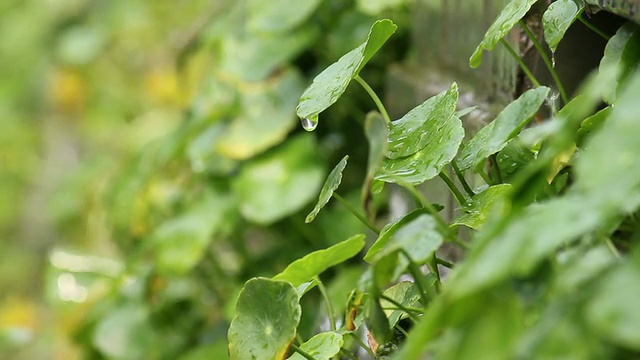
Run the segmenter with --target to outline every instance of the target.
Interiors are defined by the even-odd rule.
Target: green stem
[[[453,182],[445,170],[441,171],[439,175],[440,177],[450,189],[457,201],[460,206],[464,206],[467,202],[467,200],[464,196],[459,190]]]
[[[621,256],[619,252],[609,237],[603,236],[603,239],[606,245],[616,258],[620,258]]]
[[[404,312],[411,317],[411,319],[417,322],[420,318],[416,317],[414,313],[415,311],[408,308],[403,305],[395,300],[395,299],[389,297],[383,294],[380,294],[380,298],[385,300],[391,303],[397,307],[400,310]]]
[[[408,268],[411,275],[414,279],[414,283],[418,289],[421,297],[422,305],[426,307],[429,303],[429,298],[427,292],[427,288],[425,288],[426,284],[423,284],[424,274],[420,271],[419,267],[415,264],[409,254],[403,249],[399,250],[408,261]]]
[[[489,176],[487,174],[483,169],[479,169],[481,170],[478,170],[478,173],[489,186],[493,185],[493,183]]]
[[[390,117],[387,111],[382,102],[378,96],[375,92],[364,79],[359,76],[361,75],[356,75],[354,79],[362,86],[372,99],[376,105],[378,109],[387,123],[390,123],[391,121]]]
[[[315,358],[301,349],[296,345],[295,344],[291,344],[291,346],[295,352],[299,353],[302,356],[306,359],[309,360],[316,360]]]
[[[578,15],[578,20],[582,22],[585,26],[606,40],[609,41],[611,37],[595,26],[586,19],[584,18],[583,14]]]
[[[349,334],[353,337],[360,346],[367,351],[367,352],[372,358],[376,358],[376,356],[374,352],[364,343],[356,333],[350,332]]]
[[[511,46],[506,40],[502,39],[500,41],[516,61],[532,83],[536,87],[541,86],[539,82],[535,77],[531,71],[519,55]]]
[[[498,183],[501,184],[503,183],[503,178],[498,163],[497,156],[498,155],[495,154],[491,155],[492,168],[493,168],[497,178]]]
[[[464,189],[470,197],[476,196],[474,192],[469,185],[464,176],[464,174],[458,166],[456,162],[452,161],[451,165],[453,166],[454,172],[462,185]]]
[[[562,83],[553,65],[551,60],[543,47],[531,30],[528,27],[524,21],[520,20],[519,22],[521,26],[534,45],[550,73],[559,92],[561,96],[564,103],[568,103],[569,99]]]
[[[380,234],[380,229],[379,229],[374,225],[365,217],[359,213],[356,209],[343,198],[338,194],[334,192],[332,196],[342,203],[348,210],[366,226],[370,229],[377,234]]]
[[[435,262],[439,265],[441,265],[446,267],[450,269],[453,269],[455,265],[455,264],[452,263],[446,260],[436,257],[435,258]]]
[[[402,328],[398,323],[397,325],[396,323],[395,328],[402,333],[405,337],[406,338],[410,337],[409,336],[408,332]]]
[[[444,233],[445,237],[465,250],[468,249],[468,245],[460,241],[456,236],[451,233],[450,229],[447,224],[442,218],[437,211],[424,195],[421,194],[413,185],[405,184],[399,184],[410,192],[419,202],[435,219],[441,227]]]
[[[335,317],[332,305],[325,286],[318,276],[315,276],[314,279],[317,283],[319,291],[320,291],[326,306],[330,323],[331,330],[334,331],[336,330],[336,324]]]
[[[341,348],[340,351],[341,354],[352,360],[358,360],[356,356],[351,352],[346,350],[347,349]]]

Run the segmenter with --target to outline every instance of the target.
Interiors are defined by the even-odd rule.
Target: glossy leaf
[[[542,22],[544,33],[544,38],[553,53],[557,48],[564,35],[571,25],[577,18],[584,9],[584,3],[580,0],[559,0],[550,4],[546,11],[543,13]]]
[[[448,123],[461,124],[457,117],[454,117],[458,96],[458,86],[454,82],[448,90],[430,98],[410,111],[400,119],[392,122],[389,126],[389,131],[388,152],[386,156],[391,159],[396,159],[412,155],[426,147],[430,143],[435,141],[443,135],[442,133]]]
[[[315,335],[307,341],[300,345],[300,349],[310,355],[316,360],[329,360],[339,352],[344,342],[343,337],[341,334],[334,332],[326,332]],[[291,360],[303,360],[306,358],[296,352],[292,356],[287,359]]]
[[[396,30],[397,26],[391,21],[386,19],[377,21],[372,26],[367,39],[363,44],[343,56],[336,62],[329,66],[314,79],[312,84],[305,90],[296,109],[297,115],[302,119],[317,119],[319,114],[337,101],[344,92],[352,79],[359,73],[362,68]]]
[[[617,268],[605,276],[597,294],[589,300],[586,310],[587,319],[595,331],[619,345],[640,351],[640,328],[638,324],[640,320],[640,309],[637,305],[637,300],[640,296],[640,283],[638,279],[640,275],[640,266],[637,259],[632,259],[625,264]]]
[[[535,114],[546,98],[549,92],[549,88],[545,87],[540,87],[528,91],[505,107],[492,122],[480,130],[469,142],[462,150],[458,158],[458,166],[462,169],[467,169],[471,168],[489,156],[496,153],[504,148],[509,141],[518,134],[518,133]]]
[[[287,133],[295,127],[298,121],[292,110],[297,101],[297,97],[303,86],[303,80],[299,73],[291,70],[283,73],[269,83],[269,89],[250,89],[243,93],[241,111],[217,142],[216,146],[219,153],[231,159],[242,160],[248,159],[281,142],[286,138]]]
[[[464,225],[470,228],[478,230],[484,225],[494,210],[496,206],[499,206],[500,202],[511,190],[512,186],[509,184],[501,184],[499,185],[491,186],[473,197],[470,203],[462,207],[461,211],[461,215],[451,222],[451,226],[458,225]]]
[[[470,66],[474,68],[480,66],[482,59],[482,54],[483,50],[492,51],[499,41],[506,36],[516,23],[523,18],[530,8],[537,0],[511,0],[503,9],[497,18],[485,34],[483,39],[472,55],[469,61]]]
[[[312,211],[307,216],[305,220],[306,223],[313,221],[321,209],[328,203],[332,196],[334,191],[338,188],[342,180],[342,173],[346,166],[349,157],[347,154],[334,168],[330,173],[327,178],[321,190],[319,197],[318,202]]]
[[[445,123],[437,132],[432,139],[433,141],[427,143],[426,147],[412,155],[406,157],[395,159],[386,159],[383,163],[382,168],[376,176],[375,179],[387,182],[404,183],[418,185],[438,175],[451,161],[456,155],[464,137],[464,130],[459,119],[453,116],[449,122]]]
[[[616,67],[618,72],[609,84],[604,84],[603,99],[609,104],[614,103],[621,84],[625,81],[637,66],[638,61],[640,61],[640,26],[633,22],[628,22],[618,29],[616,33],[608,42],[605,48],[603,57],[600,64],[600,72],[604,71],[608,67]]]
[[[369,262],[374,262],[388,255],[398,251],[403,250],[409,254],[414,262],[419,264],[425,262],[440,247],[443,242],[443,237],[437,229],[437,223],[433,217],[429,214],[413,212],[383,232],[369,250],[364,259]]]
[[[365,245],[365,236],[360,234],[343,241],[328,248],[310,253],[302,258],[295,261],[279,274],[273,277],[274,280],[284,280],[289,282],[296,286],[311,280],[329,268],[347,260],[359,253]]]
[[[230,360],[259,359],[269,360],[284,359],[295,336],[297,327],[301,316],[301,311],[296,290],[290,283],[262,278],[254,278],[246,282],[238,297],[236,305],[236,315],[229,328],[228,335]]]
[[[304,22],[316,9],[322,0],[297,1],[299,0],[272,0],[268,1],[256,0],[249,0],[247,3],[248,18],[247,23],[250,30],[257,33],[268,32],[283,32],[288,31]]]
[[[233,189],[240,201],[240,210],[243,216],[249,220],[262,224],[269,224],[282,218],[298,210],[311,201],[321,186],[324,177],[322,166],[316,153],[316,148],[313,138],[304,134],[291,139],[281,146],[262,156],[245,163],[233,185]]]

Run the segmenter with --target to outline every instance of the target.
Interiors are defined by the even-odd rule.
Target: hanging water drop
[[[556,65],[555,50],[551,50],[551,56],[552,68],[554,68],[554,70]]]
[[[312,131],[316,129],[318,122],[318,116],[316,115],[317,116],[312,116],[304,118],[301,118],[301,124],[304,130],[308,131]]]

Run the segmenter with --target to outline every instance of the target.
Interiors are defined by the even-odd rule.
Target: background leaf
[[[298,296],[296,290],[290,283],[262,278],[255,278],[247,281],[237,300],[236,309],[237,316],[232,320],[228,333],[230,360],[258,359],[267,360],[284,359],[291,343],[294,339],[301,314],[301,308],[298,302]]]
[[[499,202],[511,191],[512,186],[509,184],[501,184],[499,185],[491,186],[473,197],[470,202],[461,208],[461,212],[462,214],[451,222],[451,226],[456,225],[463,225],[477,230],[481,228],[487,220],[496,206],[499,206]]]
[[[493,121],[479,131],[462,150],[458,158],[457,164],[462,169],[466,169],[471,168],[489,156],[503,149],[506,145],[508,141],[515,137],[518,133],[535,114],[546,98],[549,92],[549,88],[545,87],[539,87],[527,91],[504,108]]]
[[[333,332],[324,332],[316,335],[301,345],[300,348],[315,359],[318,360],[329,360],[339,352],[344,342],[341,334]],[[303,356],[296,352],[292,356],[287,359],[291,360],[305,360]]]

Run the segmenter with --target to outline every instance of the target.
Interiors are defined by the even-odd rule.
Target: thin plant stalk
[[[483,169],[479,169],[477,172],[489,186],[493,185],[493,183],[489,176],[487,174]]]
[[[397,307],[400,310],[404,312],[411,317],[412,320],[418,322],[419,318],[415,316],[415,312],[414,308],[410,308],[406,307],[394,299],[387,296],[383,294],[380,294],[380,298],[391,303]]]
[[[456,186],[449,176],[446,172],[447,171],[442,171],[439,175],[440,177],[450,189],[458,203],[461,207],[467,203],[467,199],[465,197]]]
[[[542,85],[540,83],[535,77],[531,71],[528,67],[524,62],[520,56],[506,40],[502,39],[500,41],[503,45],[516,61],[525,74],[536,88]]]
[[[367,351],[367,352],[372,358],[376,358],[376,356],[374,352],[364,343],[356,333],[352,332],[348,333],[353,337],[360,346]]]
[[[492,168],[493,169],[497,179],[498,183],[503,183],[503,178],[498,163],[497,156],[498,155],[494,154],[489,158],[491,158]]]
[[[336,330],[336,325],[335,316],[332,305],[325,286],[318,276],[315,276],[314,279],[317,283],[318,287],[326,306],[330,323],[331,330],[334,331]]]
[[[446,260],[436,257],[435,258],[435,262],[439,265],[441,265],[450,269],[453,269],[455,266],[456,265]]]
[[[309,360],[316,360],[314,357],[307,353],[295,344],[291,344],[291,346],[295,352],[299,353],[302,356],[306,359]]]
[[[581,22],[588,28],[604,39],[608,41],[609,41],[611,37],[605,33],[586,19],[585,19],[583,14],[578,15],[578,20]]]
[[[387,111],[382,102],[378,96],[375,92],[363,78],[358,75],[356,75],[354,79],[362,86],[372,99],[388,125],[391,121],[390,117]]]
[[[474,192],[469,185],[464,176],[464,174],[458,166],[456,162],[452,161],[451,165],[453,166],[454,172],[462,185],[465,191],[471,197],[475,196]]]
[[[549,71],[560,94],[564,103],[568,103],[569,99],[568,96],[551,60],[547,54],[545,50],[535,35],[529,28],[524,21],[520,20],[519,23],[525,32],[532,42],[546,66]]]
[[[332,196],[342,203],[352,214],[366,226],[370,229],[377,234],[380,234],[380,229],[379,229],[369,221],[366,217],[361,214],[342,197],[338,194],[334,192]]]

